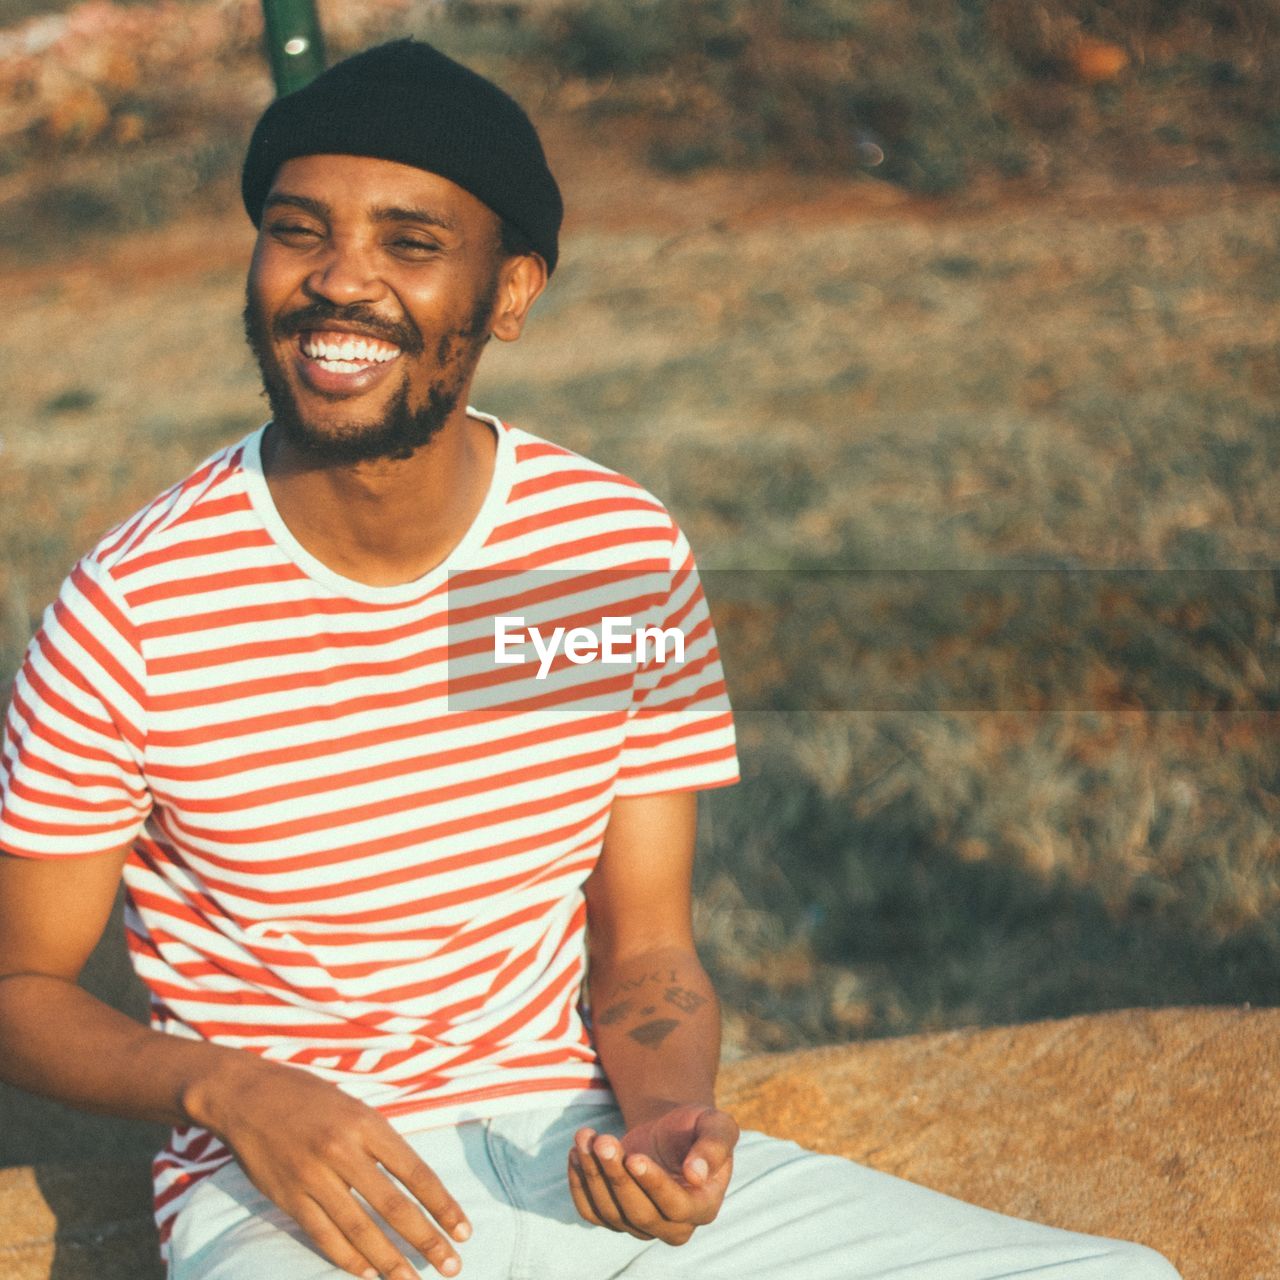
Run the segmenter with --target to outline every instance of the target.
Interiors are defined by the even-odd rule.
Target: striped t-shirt
[[[157,1030],[236,1047],[310,1070],[377,1108],[404,1132],[549,1102],[607,1101],[610,1096],[579,1005],[585,958],[583,883],[597,859],[613,796],[718,786],[737,779],[734,736],[715,639],[688,544],[663,506],[632,480],[474,410],[497,434],[492,485],[474,521],[444,563],[413,583],[377,588],[342,577],[307,553],[277,514],[261,467],[261,430],[225,449],[108,536],[74,568],[32,642],[13,690],[0,771],[0,847],[22,857],[75,857],[131,846],[124,873],[127,942]],[[231,1156],[207,1130],[180,1125],[154,1163],[157,1220],[163,1244],[191,1187]],[[685,647],[635,644],[611,665],[562,650],[541,662],[529,625],[550,638],[556,623],[603,631],[607,617],[680,634]]]

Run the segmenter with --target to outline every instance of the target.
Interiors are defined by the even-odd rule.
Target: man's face
[[[488,334],[503,265],[497,216],[469,193],[440,176],[394,162],[358,156],[316,155],[289,160],[278,172],[268,195],[249,273],[245,314],[246,335],[260,367],[276,430],[302,452],[324,463],[407,457],[439,431],[467,389]]]

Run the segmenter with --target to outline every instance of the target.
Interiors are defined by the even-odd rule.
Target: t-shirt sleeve
[[[616,788],[617,795],[637,795],[723,786],[740,779],[733,720],[720,660],[717,639],[692,552],[682,532],[676,528],[664,598],[654,610],[652,626],[671,635],[669,642],[658,639],[647,645],[639,664]],[[678,661],[673,636],[677,630],[683,638],[683,661]]]
[[[147,817],[152,803],[143,772],[145,733],[144,663],[135,633],[115,586],[99,566],[85,559],[70,574],[30,644],[14,685],[0,756],[0,849],[28,857],[81,856],[108,852],[130,842]]]

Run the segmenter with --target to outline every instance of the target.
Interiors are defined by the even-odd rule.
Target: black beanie
[[[311,154],[349,154],[390,160],[436,173],[466,190],[521,232],[553,271],[558,257],[558,233],[564,211],[559,189],[549,169],[536,130],[522,108],[499,87],[425,43],[404,38],[373,48],[335,64],[306,86],[271,103],[256,125],[246,155],[241,184],[244,204],[255,226],[260,224],[265,200],[278,168],[288,159]]]

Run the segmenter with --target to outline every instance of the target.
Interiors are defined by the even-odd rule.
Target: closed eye
[[[412,253],[431,253],[440,251],[440,245],[433,241],[409,237],[401,237],[392,242],[392,247]]]
[[[317,236],[320,234],[314,228],[301,224],[293,224],[278,222],[272,224],[270,228],[273,235],[300,238]]]

